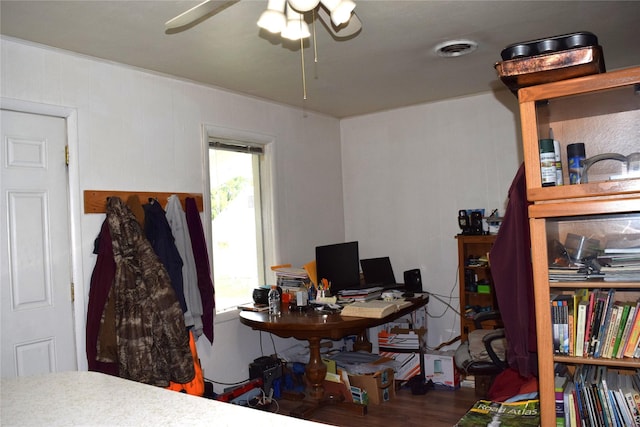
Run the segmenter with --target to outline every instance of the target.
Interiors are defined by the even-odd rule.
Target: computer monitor
[[[393,285],[397,284],[391,263],[389,257],[379,257],[377,258],[362,259],[360,262],[365,282],[368,286]]]
[[[339,291],[347,289],[360,289],[360,274],[358,241],[349,242],[320,246],[316,246],[316,269],[318,282],[324,278],[331,282],[331,295],[336,295]]]

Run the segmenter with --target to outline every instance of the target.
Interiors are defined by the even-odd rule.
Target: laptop
[[[381,286],[385,289],[404,289],[406,285],[396,282],[394,274],[389,257],[379,257],[377,258],[361,259],[360,262],[365,283],[367,287]]]

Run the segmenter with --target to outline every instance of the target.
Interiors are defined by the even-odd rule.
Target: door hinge
[[[67,144],[65,147],[65,162],[66,166],[69,166],[69,147]]]
[[[75,302],[75,292],[74,285],[73,281],[70,285],[71,295],[71,301],[72,303]]]

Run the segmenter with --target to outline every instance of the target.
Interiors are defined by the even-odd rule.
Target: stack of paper
[[[602,265],[601,272],[604,276],[605,281],[640,281],[640,247],[634,247],[632,248],[606,248],[604,254],[598,257],[598,262]]]
[[[306,288],[310,281],[309,275],[305,269],[301,268],[284,267],[274,268],[275,274],[276,272],[277,285],[284,289],[299,288]]]
[[[351,289],[343,290],[339,291],[338,296],[340,300],[361,301],[365,301],[374,300],[378,298],[382,295],[383,287],[370,287],[372,288],[356,289]]]

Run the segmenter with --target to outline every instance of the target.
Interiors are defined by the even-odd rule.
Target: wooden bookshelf
[[[569,182],[567,169],[566,148],[569,143],[581,142],[585,144],[587,158],[602,153],[619,153],[626,156],[640,150],[640,95],[640,66],[622,70],[525,88],[518,92],[520,107],[528,199],[533,203],[529,210],[530,221],[538,351],[541,421],[543,427],[556,426],[554,383],[554,368],[556,363],[563,363],[572,369],[580,365],[602,365],[610,368],[633,369],[640,368],[640,360],[631,358],[611,359],[554,354],[550,297],[552,293],[572,292],[578,289],[614,289],[618,292],[637,292],[640,288],[640,282],[635,280],[613,282],[589,278],[579,281],[553,281],[549,279],[549,266],[558,261],[557,245],[566,242],[569,232],[598,240],[603,249],[612,237],[638,230],[640,226],[640,178],[609,178],[620,174],[620,164],[598,165],[597,170],[589,171],[589,183],[547,187],[541,185],[539,139],[549,138],[549,128],[553,129],[554,139],[560,141],[565,184]]]
[[[456,236],[458,247],[458,262],[460,306],[460,321],[461,341],[466,342],[469,331],[475,329],[473,318],[467,315],[467,307],[477,307],[481,310],[499,310],[498,306],[488,255],[498,235],[461,235]],[[485,321],[487,327],[494,328],[503,326],[500,320],[492,321]],[[470,259],[477,259],[482,258],[487,259],[487,264],[470,265]],[[487,286],[481,293],[477,288],[478,284]]]

